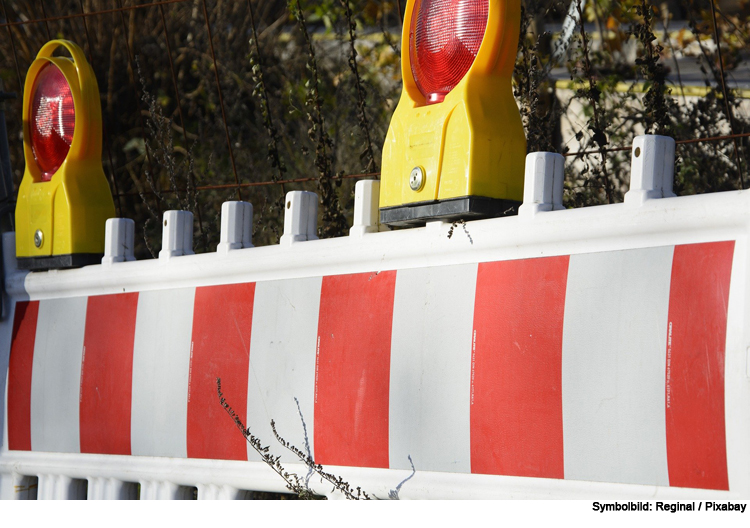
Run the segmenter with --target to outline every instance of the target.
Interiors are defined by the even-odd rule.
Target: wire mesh
[[[252,169],[243,165],[241,172],[235,157],[235,148],[232,130],[222,85],[222,62],[214,43],[221,32],[232,31],[224,25],[215,34],[206,0],[168,0],[124,3],[118,0],[114,7],[102,8],[101,3],[77,0],[77,11],[71,7],[68,13],[49,14],[51,7],[44,1],[37,2],[42,17],[21,16],[7,0],[0,0],[4,20],[0,25],[8,36],[12,61],[19,87],[23,89],[23,54],[19,48],[19,38],[25,27],[41,24],[48,40],[63,31],[55,31],[53,25],[82,23],[89,60],[100,78],[108,65],[93,56],[93,43],[88,21],[114,20],[119,17],[120,29],[112,25],[112,46],[124,44],[129,72],[129,87],[107,88],[132,90],[137,109],[139,126],[145,138],[149,127],[144,118],[150,111],[143,106],[147,96],[139,87],[138,78],[140,68],[136,56],[144,51],[132,49],[134,25],[132,12],[153,12],[157,14],[162,33],[172,90],[184,148],[188,148],[191,143],[174,55],[181,56],[185,53],[173,48],[174,38],[165,9],[180,4],[191,4],[194,12],[201,12],[207,45],[203,52],[211,61],[221,122],[234,183],[198,184],[192,171],[188,173],[187,185],[178,185],[174,180],[166,187],[153,177],[157,170],[154,153],[147,142],[144,146],[147,188],[141,186],[132,191],[119,188],[117,175],[131,169],[114,163],[110,139],[115,132],[104,126],[104,139],[113,194],[117,201],[118,211],[123,211],[122,198],[140,196],[155,219],[162,213],[163,195],[185,194],[185,203],[192,205],[203,233],[204,220],[198,195],[210,191],[234,191],[238,199],[242,199],[242,189],[278,186],[284,192],[290,184],[307,184],[320,181],[322,176],[283,178],[281,167],[276,166],[270,181],[251,181],[255,175]],[[749,137],[750,133],[736,133],[728,99],[728,91],[725,81],[724,62],[721,57],[721,46],[717,46],[718,64],[722,81],[721,88],[731,134],[677,140],[678,145],[732,140],[738,173],[743,188],[742,161],[737,141]],[[604,164],[604,156],[631,150],[628,145],[565,152],[565,157],[577,159],[594,155],[601,156]],[[380,173],[366,170],[348,174],[340,172],[328,177],[337,182],[362,178],[378,178]],[[251,23],[252,33],[249,38],[253,43],[256,55],[260,55],[256,17],[252,3],[248,0],[246,10]],[[710,1],[715,42],[720,42],[721,37],[717,26],[714,2]],[[403,7],[398,0],[396,23],[403,19]],[[261,93],[265,100],[262,104],[267,112],[269,104],[267,94]],[[356,56],[353,31],[351,44],[352,54]],[[273,124],[268,120],[268,132],[272,136]],[[157,197],[149,205],[147,196]],[[279,137],[272,140],[282,142],[285,138]],[[251,53],[251,46],[241,53]],[[117,116],[110,115],[110,124]],[[67,33],[76,33],[74,28]]]

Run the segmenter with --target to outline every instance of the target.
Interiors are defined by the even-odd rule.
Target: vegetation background
[[[69,38],[83,47],[90,59],[100,87],[105,132],[103,162],[119,215],[135,219],[142,236],[137,236],[137,258],[153,257],[160,247],[160,215],[167,209],[187,209],[195,214],[196,252],[213,251],[218,241],[221,202],[240,198],[254,203],[254,244],[274,244],[282,233],[284,193],[294,189],[314,190],[321,196],[320,236],[345,235],[351,220],[355,175],[378,176],[383,139],[401,91],[400,31],[406,0],[0,0],[0,75],[7,91],[16,91],[20,97],[6,104],[14,182],[17,188],[23,173],[21,97],[26,70],[42,45],[51,38]],[[629,146],[634,136],[645,132],[671,135],[681,141],[750,132],[747,101],[724,83],[749,56],[750,1],[685,0],[657,4],[651,0],[589,0],[581,10],[586,30],[576,29],[567,53],[557,65],[549,61],[570,3],[557,0],[524,0],[514,90],[526,130],[529,151],[546,150],[567,154],[565,204],[570,207],[621,201],[629,181]],[[678,195],[743,188],[748,178],[748,137],[678,144],[675,189]],[[703,87],[683,89],[678,65],[688,57],[700,64]]]

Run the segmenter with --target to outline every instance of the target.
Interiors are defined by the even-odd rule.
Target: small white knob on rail
[[[220,242],[217,247],[217,252],[224,253],[234,249],[247,248],[253,247],[252,242],[252,230],[253,208],[251,203],[239,201],[229,201],[222,204],[221,217],[221,227]]]
[[[378,232],[380,227],[379,218],[379,192],[380,182],[376,180],[359,180],[355,186],[355,196],[353,225],[350,231],[350,235],[360,236],[366,233]]]
[[[631,176],[630,189],[625,195],[624,200],[626,204],[638,206],[650,199],[674,197],[673,189],[675,142],[671,137],[655,135],[640,135],[633,140],[631,159]]]
[[[528,154],[526,158],[524,186],[524,198],[523,203],[519,209],[519,216],[529,218],[540,212],[564,209],[562,202],[564,178],[564,157],[560,154],[548,152],[534,152]]]
[[[116,262],[135,261],[134,252],[135,223],[132,219],[120,218],[109,218],[105,224],[105,242],[104,255],[102,259],[102,264],[109,265]]]
[[[192,245],[193,241],[193,214],[188,211],[165,211],[163,218],[162,248],[159,254],[159,259],[168,259],[172,257],[194,254]]]
[[[305,191],[289,191],[286,196],[285,204],[284,233],[281,238],[280,243],[283,245],[290,245],[295,242],[313,240],[318,239],[317,234],[317,219],[318,197],[316,193]]]

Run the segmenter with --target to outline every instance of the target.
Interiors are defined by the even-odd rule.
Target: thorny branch
[[[636,14],[642,18],[643,22],[635,22],[631,30],[642,46],[646,56],[636,58],[635,63],[642,71],[646,79],[649,79],[650,83],[643,100],[644,108],[642,118],[644,122],[646,134],[671,135],[672,127],[671,116],[673,112],[674,102],[666,97],[670,91],[666,86],[667,71],[659,59],[664,49],[658,42],[652,30],[653,8],[648,0],[640,0],[640,5],[636,5]]]
[[[589,122],[589,129],[593,132],[592,139],[598,146],[602,160],[601,165],[601,179],[605,190],[608,203],[614,203],[614,198],[612,186],[607,169],[607,165],[605,153],[606,147],[608,140],[605,132],[605,128],[600,116],[601,110],[599,107],[601,92],[597,85],[590,59],[589,52],[589,38],[584,29],[584,24],[580,24],[580,32],[583,57],[583,73],[589,87],[579,90],[588,100],[591,105],[593,112],[593,117]],[[581,0],[573,0],[577,2],[576,7],[578,11],[580,20],[584,20],[581,5]]]
[[[312,469],[321,477],[333,485],[334,489],[344,494],[347,499],[356,500],[364,499],[369,500],[370,496],[359,487],[352,489],[348,483],[344,481],[342,477],[325,472],[322,465],[316,464],[312,457],[304,453],[293,445],[280,436],[276,429],[274,420],[271,420],[271,427],[276,438],[279,443],[297,456],[307,467]]]
[[[321,498],[313,493],[307,485],[307,480],[303,481],[299,476],[284,469],[280,462],[281,457],[272,455],[268,446],[263,446],[260,440],[252,434],[250,430],[227,402],[221,389],[221,378],[216,379],[218,397],[221,405],[232,419],[237,427],[249,443],[267,465],[285,481],[287,489],[298,495],[302,499],[316,499]],[[271,420],[271,427],[278,442],[293,453],[309,468],[331,484],[348,499],[356,500],[363,499],[370,499],[369,495],[358,487],[354,489],[340,477],[323,471],[323,466],[315,463],[312,456],[304,453],[279,435],[276,429],[274,420]]]
[[[369,120],[366,111],[366,91],[364,86],[364,82],[359,72],[356,58],[357,52],[355,47],[356,37],[355,33],[356,27],[356,22],[352,13],[349,0],[340,0],[341,5],[343,6],[348,27],[349,43],[349,53],[348,64],[353,74],[356,89],[359,126],[365,138],[365,147],[360,155],[360,159],[367,162],[363,168],[363,172],[373,172],[377,171],[377,166],[370,131]]]
[[[321,230],[324,237],[337,236],[343,235],[349,226],[342,209],[336,192],[332,183],[332,178],[334,174],[331,156],[333,148],[333,143],[327,131],[323,111],[317,60],[311,37],[308,31],[305,16],[299,0],[290,0],[289,7],[298,24],[301,33],[304,39],[308,58],[306,68],[310,73],[311,78],[306,82],[307,91],[306,104],[308,109],[307,116],[310,126],[308,133],[309,137],[316,144],[315,157],[315,166],[319,173],[318,186],[321,193],[321,199],[323,206],[323,226]]]
[[[278,144],[280,140],[279,133],[273,122],[270,109],[268,91],[263,74],[262,56],[258,36],[254,12],[251,0],[247,0],[250,17],[252,36],[250,41],[252,52],[250,58],[252,76],[254,84],[253,95],[259,98],[261,106],[261,114],[263,118],[263,124],[269,137],[268,150],[268,158],[275,172],[272,176],[272,181],[277,182],[284,179],[284,174],[287,170],[281,158]],[[281,183],[282,196],[286,194],[285,185]]]

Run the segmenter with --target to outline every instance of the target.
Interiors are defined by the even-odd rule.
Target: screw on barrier
[[[416,192],[420,190],[424,187],[425,181],[425,177],[424,170],[418,166],[413,168],[410,174],[409,180],[409,184],[411,189]]]

